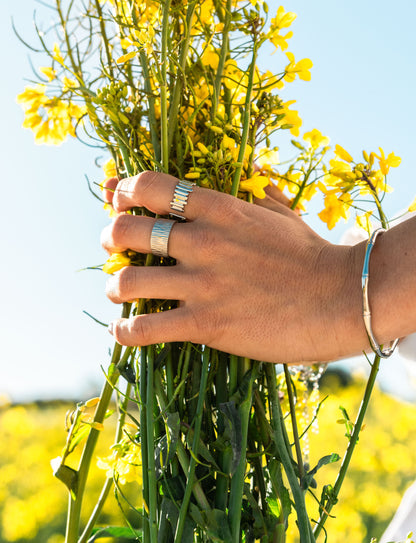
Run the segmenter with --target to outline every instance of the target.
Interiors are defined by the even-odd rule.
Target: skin
[[[165,312],[115,320],[108,328],[120,344],[142,346],[161,342],[190,341],[238,355],[264,361],[293,363],[335,360],[370,349],[362,317],[361,275],[366,243],[351,247],[334,245],[321,238],[303,222],[299,216],[288,208],[286,198],[273,187],[269,187],[267,197],[253,205],[228,195],[195,186],[183,213],[188,222],[174,224],[169,240],[169,255],[177,260],[173,267],[126,267],[108,279],[107,296],[116,304],[139,298],[180,299],[179,308]],[[378,237],[370,262],[370,301],[373,317],[373,330],[380,344],[416,331],[416,250],[414,242],[416,235],[416,219],[410,219]],[[104,196],[119,215],[102,232],[102,246],[110,253],[131,249],[143,253],[150,253],[150,237],[155,219],[125,214],[131,207],[142,206],[159,215],[168,215],[177,179],[162,173],[144,172],[132,178],[107,180]]]

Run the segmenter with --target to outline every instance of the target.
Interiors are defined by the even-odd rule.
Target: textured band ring
[[[151,251],[154,255],[164,257],[169,257],[168,250],[169,239],[170,233],[172,228],[176,221],[162,220],[156,220],[151,233],[151,237],[150,241]]]
[[[180,180],[177,184],[173,195],[173,199],[170,204],[171,209],[180,213],[184,213],[185,207],[188,201],[189,194],[192,192],[193,188],[196,184],[185,180]],[[177,217],[183,219],[184,217],[180,215],[174,213],[170,213],[171,216]]]

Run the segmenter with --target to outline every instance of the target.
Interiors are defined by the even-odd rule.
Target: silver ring
[[[171,201],[170,206],[173,211],[177,211],[184,214],[185,207],[188,201],[189,194],[193,191],[193,187],[196,186],[196,183],[184,180],[180,180],[177,184],[175,188],[173,196],[173,200]],[[171,216],[179,218],[184,220],[184,217],[180,215],[174,213],[170,213]]]
[[[154,255],[164,257],[169,257],[168,250],[169,239],[170,233],[172,228],[176,221],[163,220],[157,219],[152,229],[150,243],[151,251]]]

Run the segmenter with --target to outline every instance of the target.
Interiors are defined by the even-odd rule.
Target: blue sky
[[[31,74],[27,51],[18,41],[11,29],[11,16],[25,38],[31,41],[33,36],[32,15],[37,6],[35,0],[20,0],[16,3],[4,2],[0,24],[2,130],[0,136],[3,202],[0,224],[2,244],[0,333],[2,374],[0,391],[16,399],[66,396],[84,398],[98,387],[102,379],[100,365],[108,365],[109,334],[81,313],[85,310],[106,322],[118,315],[119,309],[106,300],[104,293],[105,276],[97,271],[77,271],[87,266],[103,263],[105,256],[99,244],[100,231],[109,221],[100,206],[88,193],[85,174],[93,181],[101,181],[101,171],[94,165],[98,152],[73,141],[56,148],[34,145],[32,133],[21,128],[22,113],[14,100]],[[416,3],[410,0],[387,1],[293,0],[284,7],[298,14],[289,48],[297,59],[308,57],[313,60],[312,81],[289,85],[284,96],[295,99],[306,130],[317,128],[356,156],[363,150],[377,150],[378,146],[402,156],[402,164],[388,180],[395,190],[386,203],[386,211],[392,215],[407,207],[416,194],[413,164],[416,148],[414,134],[416,123],[415,93],[416,75],[414,21],[416,17]],[[336,243],[346,227],[342,225],[330,232],[313,216],[306,219],[324,237]],[[282,68],[281,62],[277,55],[262,60],[270,70]],[[33,65],[43,64],[33,55]]]

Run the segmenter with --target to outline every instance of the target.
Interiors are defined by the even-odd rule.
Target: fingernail
[[[108,330],[111,335],[113,335],[114,329],[114,324],[112,321],[108,326]]]

